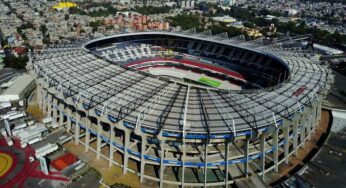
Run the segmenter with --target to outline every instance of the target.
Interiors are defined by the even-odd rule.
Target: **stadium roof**
[[[77,103],[78,109],[83,109],[101,116],[105,115],[112,123],[124,120],[124,125],[131,128],[141,127],[146,132],[154,133],[161,130],[186,134],[185,131],[195,134],[211,134],[223,132],[225,133],[257,129],[266,127],[270,125],[283,123],[283,119],[290,119],[295,112],[299,113],[314,100],[318,100],[319,95],[324,95],[328,93],[334,79],[330,69],[326,66],[320,65],[314,56],[308,56],[303,52],[286,50],[277,45],[263,45],[260,40],[244,41],[243,37],[229,38],[224,35],[213,35],[209,32],[202,33],[188,32],[181,33],[165,32],[144,32],[138,33],[121,34],[92,40],[85,44],[83,48],[75,46],[64,46],[56,48],[46,49],[44,53],[36,54],[32,65],[41,83],[49,92],[71,104]],[[204,89],[176,83],[163,79],[123,66],[125,62],[124,58],[125,52],[121,48],[123,55],[119,61],[112,61],[91,51],[92,43],[100,43],[105,40],[131,36],[132,41],[137,37],[152,37],[158,35],[170,38],[181,38],[201,44],[201,42],[210,42],[214,45],[233,47],[244,52],[258,56],[283,61],[290,71],[290,78],[278,85],[269,88],[235,91],[215,89]],[[141,59],[146,58],[154,53],[148,46],[140,46],[135,47],[133,42],[132,50],[136,50]],[[111,50],[113,56],[118,47]],[[132,55],[132,59],[137,57]]]

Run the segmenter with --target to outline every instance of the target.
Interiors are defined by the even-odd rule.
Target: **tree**
[[[5,56],[3,59],[3,61],[6,67],[9,67],[17,69],[25,69],[27,63],[29,59],[28,56],[24,55],[26,56],[21,56],[17,57],[13,55],[8,55],[10,56]]]
[[[93,28],[92,31],[93,32],[97,31],[97,29],[102,23],[99,19],[98,21],[92,22],[91,21],[89,25],[91,25],[89,26]]]
[[[40,31],[43,33],[41,34],[45,34],[47,31],[48,30],[46,25],[44,24],[40,26]]]
[[[201,27],[201,18],[199,14],[180,14],[174,17],[169,17],[168,20],[169,20],[171,25],[174,26],[181,26],[182,29],[185,30],[193,28],[197,28],[196,29]]]
[[[250,28],[254,28],[254,24],[250,22],[243,22],[244,27]]]
[[[43,37],[43,43],[46,44],[50,44],[50,37],[48,33],[47,35]]]
[[[138,12],[144,15],[157,14],[164,13],[168,13],[171,9],[170,7],[166,6],[158,7],[150,6],[146,6],[140,7],[136,6],[136,7],[132,9],[132,11]]]
[[[7,40],[6,39],[2,39],[1,41],[1,45],[3,48],[6,44],[7,46]]]
[[[69,14],[75,14],[86,15],[86,12],[77,7],[72,7],[70,8],[69,9]]]

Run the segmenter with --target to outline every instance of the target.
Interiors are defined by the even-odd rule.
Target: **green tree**
[[[201,27],[201,19],[200,15],[196,13],[197,14],[180,14],[174,17],[167,18],[172,26],[181,26],[182,29],[185,30],[193,28],[197,28],[196,29]]]
[[[25,69],[27,63],[29,59],[28,56],[24,55],[26,56],[21,56],[17,57],[13,55],[10,55],[5,57],[4,56],[3,61],[6,67],[8,67],[18,69]]]
[[[46,33],[48,29],[46,25],[44,24],[43,23],[40,27],[40,32],[41,30],[42,34],[45,34]]]
[[[137,7],[139,6],[136,7],[132,9],[132,11],[138,12],[144,15],[157,14],[163,13],[167,13],[170,12],[171,8],[167,6],[158,7],[150,6]]]
[[[97,30],[97,28],[102,25],[102,24],[101,20],[96,20],[98,21],[90,22],[89,24],[91,28],[92,26],[92,32],[98,31]]]

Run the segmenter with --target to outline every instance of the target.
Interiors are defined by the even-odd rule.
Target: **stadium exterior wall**
[[[166,152],[171,152],[165,149],[165,143],[171,139],[160,135],[155,138],[160,142],[152,147],[158,152],[160,157],[154,156],[147,153],[149,146],[148,140],[152,135],[141,132],[134,131],[125,126],[122,121],[116,124],[112,123],[107,117],[97,115],[93,109],[85,111],[79,105],[74,112],[74,103],[70,100],[63,100],[55,96],[55,92],[51,92],[43,78],[37,78],[37,95],[40,107],[44,113],[52,117],[66,128],[66,132],[71,132],[74,136],[74,143],[84,145],[86,151],[92,151],[96,153],[97,159],[103,158],[109,161],[109,165],[116,165],[122,167],[124,173],[131,172],[137,174],[140,178],[141,182],[146,179],[158,182],[162,188],[164,184],[186,186],[227,186],[233,183],[236,178],[231,177],[229,173],[223,173],[224,178],[219,181],[208,182],[207,176],[204,177],[204,181],[197,183],[192,183],[185,180],[184,172],[188,169],[200,169],[206,173],[208,169],[219,169],[225,172],[229,171],[231,165],[242,164],[242,171],[245,177],[254,172],[249,171],[249,163],[256,164],[257,168],[256,173],[264,179],[266,173],[270,171],[278,172],[279,165],[283,163],[288,165],[289,157],[296,154],[299,149],[304,147],[306,140],[309,140],[320,122],[322,96],[316,97],[308,106],[304,106],[303,113],[296,112],[292,119],[284,119],[283,125],[273,126],[261,132],[257,135],[251,135],[241,136],[231,139],[218,139],[216,143],[204,144],[204,150],[199,154],[203,155],[203,162],[198,162],[188,161],[186,156],[187,150],[185,143],[194,142],[194,140],[188,139],[180,140],[182,151],[175,160],[169,159],[165,159]],[[164,179],[165,168],[173,166],[179,168],[182,172],[178,181]],[[220,142],[225,145],[224,151],[220,151],[221,155],[219,159],[208,160],[209,151],[216,145],[220,145]],[[230,144],[236,142],[243,142],[243,156],[229,149]],[[160,169],[158,177],[145,174],[148,165],[156,166]],[[134,143],[130,136],[133,131],[140,139],[136,140],[141,144],[139,151],[132,150]],[[112,127],[108,133],[102,130],[103,122],[117,128],[121,136],[114,136],[117,135]],[[122,164],[113,160],[115,151],[123,155]],[[139,169],[132,169],[128,166],[129,160],[136,161],[140,165]],[[107,155],[101,154],[101,148],[107,145],[110,149]],[[91,137],[96,138],[96,148],[90,147]],[[249,149],[254,147],[259,147],[259,151],[254,153],[250,153]],[[97,120],[96,124],[91,122],[90,117]]]
[[[119,116],[101,112],[102,107],[93,105],[89,106],[88,97],[83,98],[79,83],[87,85],[89,81],[94,81],[93,70],[85,82],[80,82],[79,76],[83,77],[84,72],[80,66],[75,75],[64,75],[72,73],[65,70],[71,61],[78,61],[77,65],[84,65],[84,61],[78,59],[86,56],[94,56],[93,60],[87,59],[88,62],[98,63],[103,59],[87,49],[87,45],[95,42],[122,36],[145,35],[145,33],[134,34],[130,33],[92,40],[83,45],[81,50],[80,46],[54,49],[38,58],[36,62],[29,62],[28,68],[36,79],[37,93],[37,100],[41,109],[46,115],[51,117],[72,134],[74,143],[83,145],[86,152],[90,151],[95,152],[97,159],[103,158],[109,162],[109,166],[114,165],[120,166],[123,170],[123,174],[131,172],[136,174],[140,177],[140,181],[149,180],[157,182],[161,188],[166,184],[194,187],[221,186],[227,187],[236,181],[256,174],[264,179],[268,173],[272,171],[277,172],[289,162],[289,156],[296,155],[299,148],[304,148],[305,142],[311,138],[320,123],[321,115],[321,104],[324,98],[329,92],[333,84],[333,76],[328,67],[318,65],[314,59],[310,60],[301,52],[284,54],[284,52],[271,47],[261,48],[252,48],[252,44],[244,42],[239,48],[271,57],[287,66],[293,77],[274,87],[256,90],[254,96],[264,94],[266,100],[271,101],[273,96],[279,98],[284,95],[284,99],[262,108],[270,111],[269,115],[258,127],[251,124],[258,124],[261,115],[256,112],[250,113],[245,118],[238,111],[239,119],[243,120],[249,128],[241,128],[227,132],[216,129],[203,134],[193,130],[185,132],[187,110],[190,86],[186,86],[186,92],[181,97],[187,99],[180,103],[186,107],[178,114],[185,116],[182,129],[178,125],[175,132],[163,128],[156,132],[144,126],[133,125],[126,119]],[[192,38],[238,48],[237,41],[228,40],[216,41],[214,36],[204,38],[204,34],[198,37],[174,33],[146,32],[150,35],[154,34]],[[255,105],[250,107],[245,103],[234,103],[235,107],[242,109],[241,105],[251,109],[263,104],[259,101],[249,96],[250,101],[255,101]],[[146,74],[119,65],[113,66],[122,70],[142,75]],[[295,99],[296,91],[303,88],[307,91],[300,100]],[[102,69],[107,69],[116,63],[104,58],[102,61],[109,63]],[[288,99],[294,101],[289,112],[287,105],[283,104]],[[92,97],[103,94],[105,90],[96,88],[97,92]],[[244,95],[255,92],[243,90],[239,95]],[[71,79],[79,80],[74,85],[70,88]],[[64,54],[75,51],[77,56],[69,56]],[[281,89],[279,93],[269,94],[274,91]],[[287,64],[290,54],[294,56]],[[277,111],[277,106],[282,110],[282,114]],[[69,57],[79,58],[69,61]],[[254,118],[249,123],[247,117]],[[104,103],[108,103],[108,94]],[[103,104],[103,109],[107,108],[107,104]],[[117,117],[121,117],[116,121],[112,119]],[[210,97],[211,102],[216,102]],[[112,82],[112,86],[118,87]],[[226,95],[230,98],[234,95]],[[119,160],[120,155],[123,159]]]

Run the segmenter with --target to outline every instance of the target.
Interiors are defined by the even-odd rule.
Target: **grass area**
[[[221,83],[215,80],[213,80],[209,78],[205,77],[200,77],[198,81],[207,85],[214,87],[218,87],[222,84]]]

